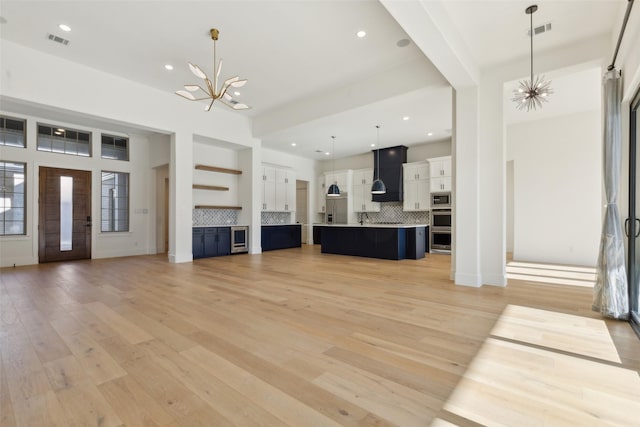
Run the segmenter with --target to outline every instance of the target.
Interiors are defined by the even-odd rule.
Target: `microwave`
[[[451,192],[438,192],[436,193],[431,193],[431,208],[435,209],[442,208],[451,208]]]

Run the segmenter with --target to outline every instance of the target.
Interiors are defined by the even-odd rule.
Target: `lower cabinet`
[[[230,255],[231,243],[231,232],[230,227],[193,227],[192,246],[193,259],[229,255]]]
[[[302,229],[300,224],[296,224],[294,225],[285,225],[263,226],[261,228],[262,252],[266,251],[298,247],[301,247],[301,233]]]

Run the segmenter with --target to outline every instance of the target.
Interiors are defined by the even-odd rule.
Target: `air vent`
[[[534,36],[540,35],[547,32],[551,31],[553,25],[549,22],[536,27],[533,30]],[[527,37],[529,37],[531,32],[530,30],[527,30],[526,35],[527,33]]]
[[[48,33],[48,39],[52,41],[66,46],[69,44],[69,40],[67,39],[65,39],[56,35]]]

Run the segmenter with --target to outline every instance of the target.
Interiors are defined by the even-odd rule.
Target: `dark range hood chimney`
[[[372,201],[377,202],[403,201],[403,165],[407,160],[407,147],[403,145],[376,150],[372,150],[374,154],[374,176],[380,178],[384,183],[386,187],[386,194],[372,194]]]

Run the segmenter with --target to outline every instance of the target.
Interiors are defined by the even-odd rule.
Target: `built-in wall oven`
[[[430,247],[435,252],[441,252],[450,253],[451,249],[451,238],[452,216],[451,209],[432,209],[431,213],[430,236]]]
[[[231,226],[231,253],[239,253],[248,252],[248,248],[249,226]]]

